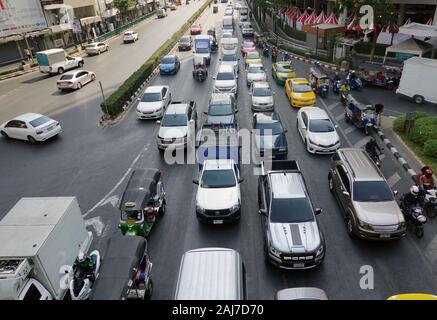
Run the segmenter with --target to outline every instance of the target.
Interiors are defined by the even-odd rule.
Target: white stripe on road
[[[396,172],[397,173],[394,173],[391,177],[387,179],[387,181],[390,187],[393,188],[393,186],[401,180],[401,179],[400,175]]]
[[[339,103],[341,102],[338,102],[331,104],[326,107],[327,109],[332,110],[341,104]]]
[[[344,119],[345,117],[344,113],[341,113],[341,114],[335,117],[336,122],[337,121],[340,121]]]
[[[367,143],[369,139],[368,137],[364,137],[353,145],[355,149],[356,148],[361,148]]]
[[[357,129],[355,128],[357,127],[350,125],[352,126],[350,126],[344,130],[345,135],[346,134],[349,134]]]

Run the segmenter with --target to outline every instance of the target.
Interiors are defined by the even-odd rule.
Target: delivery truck
[[[425,101],[437,104],[437,92],[436,88],[437,76],[437,60],[426,58],[414,57],[405,61],[399,86],[396,93],[404,95],[413,99],[415,103],[420,104],[424,103]]]
[[[60,300],[64,298],[68,290],[69,276],[71,268],[79,252],[87,252],[92,241],[92,233],[86,230],[85,223],[76,197],[48,197],[43,198],[21,198],[0,222],[0,300],[50,300],[55,299]]]

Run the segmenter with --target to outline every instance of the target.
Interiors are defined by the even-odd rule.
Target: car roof
[[[296,172],[271,172],[269,175],[273,194],[273,198],[299,198],[306,197],[305,187],[303,181],[301,174]]]
[[[279,114],[273,111],[271,112],[260,112],[256,113],[254,117],[255,117],[258,123],[269,123],[280,122]]]
[[[248,68],[253,67],[263,67],[263,64],[261,63],[250,63],[248,66]]]
[[[329,119],[329,117],[326,111],[318,107],[304,107],[299,110],[299,112],[305,112],[307,115],[309,119]]]
[[[30,121],[34,120],[44,115],[36,113],[26,113],[21,115],[20,115],[10,120]]]
[[[188,104],[184,103],[180,103],[176,104],[170,104],[167,108],[166,114],[186,114],[188,109]]]
[[[66,72],[61,76],[68,75],[75,75],[80,72],[84,71],[89,72],[88,70],[80,69],[79,70],[75,70],[67,72]]]
[[[234,71],[234,67],[232,65],[226,64],[220,64],[218,72],[232,72]]]
[[[213,102],[222,101],[231,102],[232,98],[232,95],[229,93],[212,93],[211,96],[210,102],[213,103]]]
[[[349,169],[355,181],[385,181],[385,180],[381,173],[375,166],[373,162],[362,148],[342,148],[337,151],[339,155],[343,161],[344,165]]]
[[[204,170],[210,170],[219,169],[223,170],[228,169],[232,169],[234,164],[234,160],[230,159],[207,159],[209,160],[204,160],[203,165]]]
[[[270,88],[270,86],[268,82],[266,81],[257,81],[253,82],[253,87],[256,88]]]
[[[159,85],[161,86],[151,86],[147,87],[144,93],[161,93],[162,89],[168,86]]]
[[[308,80],[304,78],[292,78],[294,79],[290,79],[293,84],[309,84]]]

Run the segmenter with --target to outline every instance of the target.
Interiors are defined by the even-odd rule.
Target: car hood
[[[284,134],[279,134],[281,135],[256,135],[255,138],[256,148],[257,146],[258,150],[265,149],[278,148],[283,147],[287,147],[287,142],[286,138]]]
[[[188,126],[172,127],[163,127],[161,126],[158,133],[159,137],[166,139],[177,138],[181,138],[188,134]]]
[[[315,221],[310,222],[296,223],[271,223],[269,224],[271,240],[271,245],[276,249],[284,253],[305,253],[314,251],[320,246],[321,242],[320,236],[317,224]]]
[[[292,94],[294,99],[303,99],[305,100],[314,99],[316,98],[314,92],[307,92],[299,93],[293,92]]]
[[[137,110],[143,112],[148,112],[157,110],[162,108],[162,101],[159,101],[155,102],[139,102],[138,107],[137,105]]]
[[[266,78],[266,74],[264,73],[248,73],[247,75],[247,79],[250,80],[265,80]]]
[[[261,97],[256,96],[252,96],[252,99],[253,103],[260,104],[273,104],[273,97],[271,96],[259,96]]]
[[[229,208],[238,203],[240,196],[239,188],[237,187],[225,188],[203,188],[199,187],[197,192],[196,203],[203,208],[208,210],[221,209]]]
[[[393,201],[379,202],[353,202],[358,218],[362,221],[369,224],[382,226],[383,225],[395,225],[405,221],[402,212],[394,199]]]
[[[233,87],[235,84],[235,80],[215,80],[215,86],[218,87]]]
[[[233,115],[217,116],[212,116],[208,115],[206,122],[210,124],[220,124],[218,123],[228,124],[233,123],[234,119],[234,117]]]
[[[315,143],[319,145],[325,145],[325,146],[334,144],[340,140],[338,135],[336,131],[332,131],[334,132],[330,132],[318,133],[308,132],[308,135],[311,140]]]
[[[278,72],[276,73],[277,77],[284,78],[291,78],[295,77],[295,72],[290,72],[286,73],[280,72]]]

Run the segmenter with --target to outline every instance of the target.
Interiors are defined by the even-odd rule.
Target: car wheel
[[[334,182],[332,176],[332,175],[330,172],[328,175],[328,181],[329,189],[331,193],[334,193]]]
[[[6,132],[2,131],[1,130],[1,135],[5,138],[9,138],[9,137]]]
[[[101,53],[100,49],[99,51],[98,49],[98,55],[102,54]]]
[[[349,236],[353,238],[354,236],[355,238],[355,229],[354,225],[353,220],[350,215],[349,213],[346,218],[347,230]]]
[[[418,104],[422,104],[425,100],[423,99],[425,98],[419,95],[417,95],[413,97],[415,103]]]
[[[94,74],[92,75],[91,76],[91,81],[94,81],[96,78]]]
[[[32,144],[36,144],[36,140],[31,136],[26,137],[28,138],[28,141]]]
[[[151,278],[150,278],[148,282],[147,288],[145,294],[144,299],[151,299],[151,298],[153,294],[154,287],[153,286],[153,282]]]
[[[349,124],[350,122],[350,121],[349,117],[345,114],[345,122]]]
[[[79,68],[83,67],[84,63],[85,62],[81,61],[78,63]]]
[[[164,199],[163,203],[160,209],[160,213],[161,217],[165,215],[166,209],[166,203],[165,199]]]
[[[58,74],[63,74],[64,73],[64,69],[62,68],[58,68]]]
[[[78,82],[77,86],[76,84],[76,89],[79,90],[82,86],[80,82]]]
[[[109,46],[107,46],[106,49],[106,51],[109,51]]]

